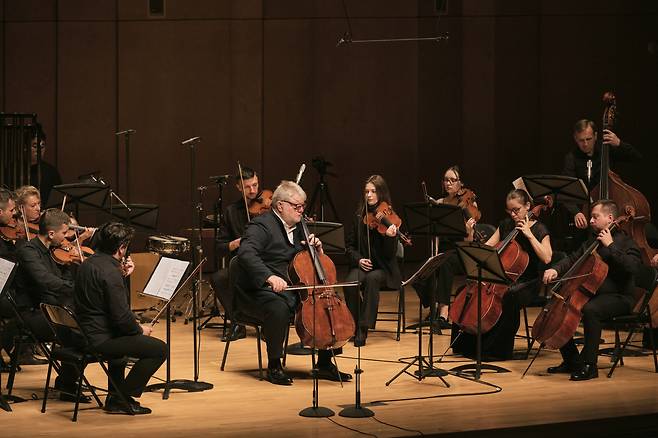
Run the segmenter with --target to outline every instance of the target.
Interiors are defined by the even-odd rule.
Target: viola
[[[340,348],[355,334],[355,324],[352,316],[347,306],[339,297],[332,286],[336,281],[336,267],[326,254],[318,252],[311,244],[307,249],[296,254],[290,266],[291,278],[298,278],[303,285],[310,286],[316,286],[308,289],[308,293],[301,297],[302,303],[295,316],[295,329],[303,344],[303,345],[320,349]],[[301,220],[301,224],[305,240],[309,241],[309,232],[305,220]]]
[[[480,220],[481,216],[481,213],[476,205],[476,197],[475,193],[471,190],[466,188],[462,188],[456,193],[455,200],[457,201],[457,205],[462,209],[467,220],[468,219],[473,218],[476,222]],[[451,204],[448,200],[444,199],[444,203]]]
[[[471,283],[458,294],[450,308],[450,319],[464,331],[470,334],[477,334],[478,326],[477,296],[478,290],[478,283]],[[525,272],[529,262],[529,256],[515,239],[518,234],[519,230],[515,228],[500,242],[496,246],[504,271],[513,283]],[[510,289],[510,285],[496,284],[485,282],[481,284],[481,321],[480,330],[483,335],[493,328],[502,315],[502,308],[503,298]],[[536,205],[528,214],[529,219],[536,218],[540,212],[552,206],[552,198],[546,197],[543,204]]]
[[[51,248],[51,258],[57,263],[61,265],[78,264],[82,263],[84,259],[94,254],[94,252],[91,248],[83,246],[78,247],[74,242],[64,239],[60,246]],[[80,255],[80,251],[82,251],[82,255]]]
[[[368,226],[368,227],[379,232],[380,234],[385,235],[387,230],[391,225],[395,225],[397,229],[397,235],[405,245],[409,246],[413,245],[411,239],[400,231],[399,229],[402,223],[401,219],[386,202],[381,201],[373,213],[369,211],[364,217],[362,222]]]
[[[608,266],[595,251],[601,243],[596,239],[586,250],[583,254],[551,289],[551,297],[537,317],[532,326],[532,337],[544,347],[558,349],[565,345],[574,335],[582,317],[582,308],[594,295],[607,277]],[[628,217],[621,216],[608,228],[612,231],[628,220]]]

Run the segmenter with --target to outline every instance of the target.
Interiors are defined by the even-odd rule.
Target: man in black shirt
[[[33,131],[31,142],[31,157],[30,180],[33,185],[38,185],[40,192],[41,198],[46,206],[52,188],[56,185],[62,184],[62,179],[56,167],[49,163],[43,160],[46,149],[46,135],[39,123]],[[37,141],[41,146],[40,164],[38,166],[37,153],[38,155]],[[39,178],[39,167],[40,166],[40,181]]]
[[[268,362],[268,380],[272,383],[280,385],[292,385],[292,378],[284,372],[281,362],[286,334],[289,329],[290,321],[298,306],[299,300],[296,292],[284,290],[290,281],[288,273],[289,264],[297,253],[302,250],[303,231],[299,225],[305,208],[306,195],[300,186],[291,181],[283,181],[273,194],[271,211],[262,214],[249,223],[241,242],[237,257],[240,270],[235,286],[235,311],[261,321],[267,346]],[[323,379],[348,381],[353,376],[340,372],[331,362],[331,351],[321,349],[318,360],[318,376]],[[311,234],[308,242],[321,250],[321,242]]]
[[[167,357],[166,344],[159,339],[151,337],[152,326],[139,324],[128,303],[128,293],[123,279],[134,270],[133,262],[122,263],[125,257],[134,232],[133,228],[116,222],[103,225],[97,232],[99,236],[97,252],[86,260],[80,267],[76,276],[75,295],[76,312],[81,325],[89,335],[90,341],[98,351],[108,356],[118,358],[109,362],[109,371],[122,393],[129,397],[130,406],[125,405],[116,394],[116,389],[108,382],[109,392],[104,409],[111,413],[129,413],[131,408],[135,414],[149,414],[151,410],[141,405],[131,397],[140,397],[151,376],[157,371]],[[126,363],[124,356],[138,359],[124,379]]]
[[[0,226],[4,226],[8,225],[15,215],[15,204],[12,193],[8,189],[0,188]],[[1,350],[4,349],[8,354],[11,350],[13,345],[13,340],[16,330],[14,321],[8,321],[0,325],[0,370],[6,371],[7,367],[2,357]],[[0,257],[15,263],[17,260],[15,242],[5,235],[0,240]],[[9,303],[3,295],[0,299],[0,319],[6,320],[10,320],[14,318],[14,313]],[[7,289],[12,288],[12,285],[7,285]]]
[[[16,278],[16,292],[15,297],[21,316],[33,334],[42,342],[49,342],[54,340],[54,334],[48,322],[39,307],[40,303],[45,303],[69,306],[73,306],[73,277],[71,269],[67,266],[60,266],[52,258],[50,252],[51,247],[57,247],[63,241],[68,228],[69,218],[67,214],[57,209],[49,209],[44,212],[39,221],[39,235],[23,244],[17,251],[19,266]],[[63,366],[60,374],[56,379],[55,388],[61,390],[60,399],[67,401],[75,401],[77,373],[73,366]],[[57,333],[65,342],[72,341],[68,332]],[[91,402],[88,397],[84,396],[81,402]]]
[[[242,175],[235,175],[235,186],[241,194],[240,198],[228,206],[224,211],[221,231],[216,241],[217,255],[221,257],[226,257],[227,262],[236,255],[249,218],[245,203],[245,197],[248,202],[255,199],[260,192],[259,179],[255,171],[247,167],[242,167]],[[233,304],[233,296],[228,285],[228,269],[219,269],[211,278],[213,288],[223,306],[228,317],[230,320]],[[245,326],[236,325],[232,333],[226,335],[234,340],[246,337]]]
[[[575,177],[584,181],[590,191],[600,183],[601,157],[601,146],[597,141],[597,128],[594,122],[583,118],[575,124],[573,130],[573,136],[576,146],[566,154],[562,173],[567,176]],[[610,146],[610,162],[640,160],[643,156],[630,144],[620,140],[616,134],[608,129],[603,129],[602,143]],[[575,204],[568,204],[564,206],[571,215],[577,228],[586,229],[588,225],[586,217],[580,210],[580,206]]]
[[[564,361],[560,365],[548,368],[548,373],[571,373],[571,380],[586,380],[598,377],[597,360],[603,321],[615,316],[630,313],[634,305],[633,291],[634,287],[634,278],[641,264],[640,251],[632,239],[620,230],[610,231],[609,227],[618,216],[618,208],[614,201],[602,200],[592,204],[590,225],[594,233],[578,250],[545,271],[543,278],[544,283],[549,283],[565,273],[584,253],[585,249],[597,239],[600,243],[597,253],[608,266],[607,276],[593,297],[582,307],[582,318],[584,329],[584,347],[579,355],[574,339],[569,340],[560,350]]]

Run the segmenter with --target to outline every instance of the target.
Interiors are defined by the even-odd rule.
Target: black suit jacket
[[[242,271],[237,280],[237,285],[246,290],[259,289],[265,287],[267,278],[272,275],[276,275],[289,281],[288,267],[295,254],[302,250],[303,233],[299,224],[293,232],[294,244],[289,243],[283,224],[274,213],[270,211],[255,218],[248,225],[242,238],[238,253],[238,262]]]
[[[597,295],[608,293],[617,293],[626,295],[632,298],[635,284],[634,279],[642,263],[639,249],[635,243],[631,238],[621,231],[615,231],[613,234],[613,243],[606,247],[600,245],[597,252],[609,267],[607,276],[603,283],[597,292]],[[554,264],[553,268],[557,270],[558,274],[561,276],[583,255],[585,251],[595,240],[595,236],[593,235],[574,252],[574,253]]]

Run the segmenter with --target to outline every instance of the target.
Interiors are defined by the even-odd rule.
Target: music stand
[[[2,298],[12,282],[16,269],[16,263],[10,261],[0,257],[0,298]],[[8,401],[20,402],[25,400],[21,398],[6,395],[2,394],[2,385],[1,372],[0,375],[0,408],[8,412],[12,411]]]
[[[486,369],[498,372],[509,372],[509,370],[491,364],[483,365],[481,359],[481,309],[481,291],[483,282],[502,284],[510,284],[511,280],[507,277],[496,248],[484,244],[471,242],[456,242],[456,250],[466,274],[467,279],[476,280],[478,285],[477,294],[477,305],[478,319],[477,324],[476,361],[475,365],[469,364],[456,367],[449,370],[458,374],[473,372],[476,380],[480,380],[482,369]]]
[[[107,201],[110,188],[102,182],[84,182],[78,183],[62,184],[54,186],[49,196],[47,204],[48,208],[62,208],[66,202],[71,202],[75,204],[76,217],[79,217],[79,206],[80,204],[98,209],[102,209]]]
[[[106,212],[122,221],[149,229],[156,229],[158,220],[159,206],[155,204],[129,204],[126,206],[119,204],[105,209]]]
[[[404,213],[409,233],[414,236],[422,236],[450,238],[464,238],[467,234],[462,209],[458,206],[443,204],[434,204],[426,202],[404,204]],[[447,371],[434,367],[433,352],[433,340],[432,319],[430,315],[430,323],[428,357],[423,355],[422,344],[422,327],[418,326],[418,355],[411,357],[403,357],[397,360],[406,363],[405,367],[392,377],[386,384],[387,387],[402,374],[408,374],[419,381],[427,377],[439,377],[446,386],[450,386],[442,377],[449,374]],[[447,260],[446,254],[434,256],[428,259],[418,272],[413,275],[403,285],[409,284],[417,279],[428,277]],[[419,369],[412,374],[407,370],[416,363]],[[419,301],[419,322],[422,322],[422,302]]]
[[[590,195],[585,184],[581,179],[562,175],[526,175],[518,178],[512,183],[515,188],[522,188],[526,190],[530,196],[534,199],[540,198],[548,195],[552,196],[555,203],[579,203],[581,204],[590,202]]]
[[[168,284],[167,290],[171,290],[173,274],[163,282],[155,275],[162,263],[171,263],[175,265],[185,265],[189,266],[189,262],[165,257],[161,257],[146,285],[141,293],[167,302],[164,305],[150,323],[155,324],[162,314],[164,308],[166,317],[166,336],[167,354],[166,377],[164,382],[150,385],[145,388],[145,391],[152,392],[163,389],[163,400],[169,399],[169,394],[171,389],[178,389],[190,392],[198,392],[213,388],[213,384],[185,379],[171,379],[170,345],[171,335],[171,315],[170,310],[172,301],[189,281],[197,275],[207,259],[205,257],[182,282],[179,281],[175,283],[179,285],[172,294],[162,294],[160,284]],[[155,282],[159,284],[152,284]]]

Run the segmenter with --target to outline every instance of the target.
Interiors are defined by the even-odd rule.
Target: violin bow
[[[245,192],[244,191],[244,181],[242,172],[242,168],[240,163],[238,160],[237,164],[238,166],[239,178],[240,176],[241,185],[242,191],[241,189],[243,199],[245,206],[248,223],[251,220],[249,212],[249,207]]]

